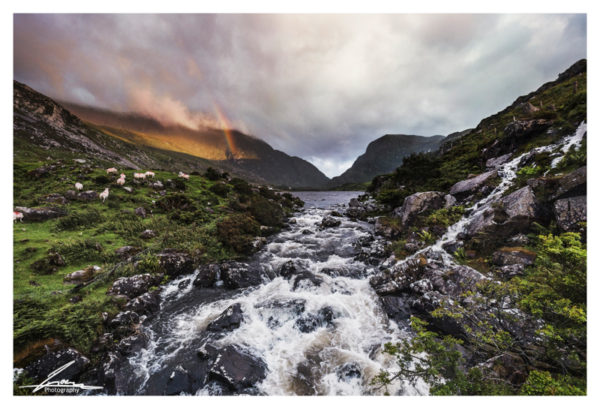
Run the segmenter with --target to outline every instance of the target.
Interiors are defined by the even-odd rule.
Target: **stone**
[[[158,285],[162,281],[163,275],[141,274],[129,277],[122,277],[115,281],[109,289],[107,293],[110,295],[124,295],[130,298],[136,297],[148,291],[150,287]]]
[[[255,268],[250,268],[249,264],[237,262],[229,262],[220,264],[221,273],[221,277],[226,287],[230,289],[244,288],[261,284],[263,280],[262,276],[259,270]]]
[[[508,265],[519,264],[526,266],[533,265],[537,255],[533,252],[524,248],[520,247],[503,247],[493,253],[492,257],[492,261],[495,265],[502,266]]]
[[[207,331],[212,332],[220,333],[233,331],[235,329],[239,328],[243,320],[243,314],[240,303],[235,303],[229,307],[218,317],[210,323],[207,327]]]
[[[334,320],[340,315],[328,306],[321,309],[315,314],[306,314],[305,316],[301,317],[295,322],[294,327],[303,333],[309,333],[314,331],[318,328],[324,327],[329,328],[335,327]]]
[[[408,225],[415,219],[417,215],[427,211],[440,209],[445,206],[446,202],[445,195],[443,192],[430,191],[428,192],[419,192],[405,198],[402,206],[394,210],[394,215],[400,218],[401,223],[404,227]]]
[[[361,379],[362,375],[361,367],[357,363],[353,362],[348,362],[336,368],[335,372],[339,381],[348,382],[354,379]]]
[[[587,192],[586,186],[587,176],[587,167],[584,166],[562,177],[558,182],[558,186],[555,193],[548,198],[551,200],[558,198],[562,198],[576,196],[585,196]]]
[[[23,221],[32,221],[30,222],[44,221],[55,218],[61,217],[66,215],[67,213],[64,209],[52,207],[44,207],[32,208],[16,206],[15,211],[23,213]]]
[[[146,209],[143,207],[139,207],[135,209],[135,214],[140,217],[145,218],[147,214]]]
[[[318,287],[323,283],[322,279],[307,271],[302,271],[304,272],[299,273],[294,276],[292,290],[295,291],[299,288],[305,286],[305,285]]]
[[[288,277],[297,273],[297,270],[295,264],[293,260],[288,260],[290,261],[285,262],[280,269],[280,276],[284,277]]]
[[[60,378],[70,381],[76,382],[90,364],[90,360],[74,348],[68,348],[55,351],[49,351],[43,356],[26,367],[25,370],[29,376],[38,383],[46,380],[51,373],[63,366],[73,361],[75,362],[60,372]]]
[[[172,249],[165,249],[155,256],[158,258],[160,267],[167,276],[174,278],[183,275],[191,274],[194,270],[194,265],[192,257],[188,253],[182,252]]]
[[[322,219],[320,226],[322,228],[327,228],[336,227],[340,225],[341,221],[332,217],[328,216],[327,216]]]
[[[167,383],[165,391],[165,395],[193,394],[195,392],[192,388],[193,384],[193,380],[191,375],[189,371],[185,369],[179,364],[173,371],[170,375]]]
[[[488,159],[486,162],[486,168],[491,169],[496,169],[498,168],[507,162],[512,157],[512,153],[508,153],[497,157]]]
[[[86,191],[77,193],[77,199],[81,201],[93,201],[99,199],[99,195],[96,191],[90,190]]]
[[[115,250],[115,255],[119,257],[120,258],[126,258],[136,254],[141,251],[141,249],[137,247],[131,246],[124,246]]]
[[[47,195],[44,197],[44,201],[51,203],[57,203],[62,205],[67,204],[67,200],[64,196],[57,193],[54,193]]]
[[[553,207],[553,211],[559,228],[564,231],[577,231],[581,230],[580,223],[587,222],[587,196],[579,196],[556,200]]]
[[[492,170],[474,177],[458,182],[452,186],[449,193],[454,196],[460,198],[464,198],[469,196],[475,193],[479,190],[491,180],[497,176],[497,170]]]
[[[220,277],[221,271],[219,264],[209,264],[207,265],[202,265],[198,268],[198,272],[194,280],[193,285],[197,287],[204,288],[212,287],[215,283]]]
[[[160,293],[158,290],[156,291],[147,292],[128,301],[124,308],[131,311],[144,315],[149,315],[156,312],[160,309]]]
[[[504,278],[506,280],[518,275],[523,275],[526,267],[522,264],[513,264],[511,265],[506,265],[496,268],[494,271]]]
[[[252,355],[238,346],[234,345],[229,345],[222,348],[218,349],[211,345],[206,345],[199,349],[199,356],[203,359],[212,361],[209,371],[209,379],[223,382],[229,388],[234,392],[239,393],[260,383],[266,376],[267,368],[265,362],[261,359]]]
[[[152,230],[151,229],[147,229],[140,233],[139,237],[143,239],[150,239],[156,237],[156,233]]]
[[[99,266],[89,266],[85,269],[76,271],[66,275],[64,279],[64,282],[73,284],[77,284],[81,283],[86,282],[93,278],[101,269]]]

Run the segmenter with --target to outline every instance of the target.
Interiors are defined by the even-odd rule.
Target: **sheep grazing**
[[[180,171],[178,175],[180,177],[185,179],[189,179],[189,175],[184,173]]]
[[[106,188],[99,196],[103,201],[104,202],[109,195],[109,188]]]
[[[155,175],[155,173],[151,171],[146,171],[148,172],[145,172],[146,177],[152,177],[152,179]]]
[[[23,217],[23,213],[19,212],[13,211],[13,222],[20,221],[22,222]]]
[[[145,173],[134,173],[134,179],[145,179],[146,175]]]
[[[83,185],[81,183],[77,182],[76,184],[75,182],[75,187],[77,190],[81,190],[83,189]]]
[[[123,175],[118,179],[117,179],[116,183],[121,186],[125,184],[125,175]]]
[[[107,174],[112,173],[117,173],[117,169],[115,168],[109,168],[106,170]]]

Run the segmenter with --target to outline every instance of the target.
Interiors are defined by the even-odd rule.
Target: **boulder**
[[[191,373],[180,365],[178,365],[173,371],[170,375],[166,385],[165,394],[168,395],[193,394],[194,390],[192,389],[193,385],[193,379]]]
[[[293,260],[288,260],[290,261],[285,262],[280,269],[280,276],[284,277],[288,277],[297,273],[297,270],[295,264]]]
[[[464,198],[473,194],[480,190],[484,185],[497,176],[497,170],[492,170],[471,178],[458,182],[452,186],[450,190],[450,194],[459,198]]]
[[[115,281],[109,289],[107,293],[110,295],[123,295],[129,298],[134,298],[148,291],[150,287],[158,285],[162,281],[163,275],[142,274],[129,277],[122,277]]]
[[[211,363],[209,371],[209,380],[216,380],[223,383],[235,393],[240,393],[258,384],[265,378],[267,370],[265,362],[261,359],[252,355],[238,346],[234,345],[229,345],[219,349],[209,344],[201,347],[198,353],[201,359],[207,360]]]
[[[125,304],[125,309],[132,311],[138,314],[147,315],[157,312],[160,308],[160,293],[157,289],[156,291],[147,292],[139,296],[132,299]]]
[[[207,265],[202,265],[198,268],[198,272],[194,280],[193,285],[197,287],[205,288],[212,287],[215,283],[220,277],[221,271],[219,264],[209,264]]]
[[[77,199],[81,201],[92,201],[97,200],[99,196],[97,192],[92,190],[88,190],[88,191],[81,192],[77,194]]]
[[[73,284],[77,284],[82,283],[88,281],[94,277],[96,273],[97,273],[102,269],[98,266],[89,266],[84,269],[76,271],[66,275],[64,279],[64,282]]]
[[[139,237],[143,239],[150,239],[156,237],[156,232],[150,229],[147,229],[140,233]]]
[[[226,287],[230,289],[244,288],[261,284],[263,281],[262,273],[256,268],[251,268],[248,264],[239,262],[228,262],[220,264],[221,273],[221,277]]]
[[[531,119],[533,120],[515,121],[508,124],[503,131],[503,140],[516,143],[522,143],[527,138],[535,133],[539,133],[547,129],[551,125],[551,121],[544,119]]]
[[[240,326],[243,320],[243,314],[240,303],[235,303],[229,307],[218,317],[210,323],[207,327],[207,331],[211,332],[220,333],[228,332],[232,331]]]
[[[508,153],[497,157],[488,159],[486,162],[486,168],[491,169],[496,169],[506,163],[512,157],[512,153]]]
[[[327,216],[322,219],[320,226],[322,228],[327,228],[336,227],[340,225],[341,221],[332,217],[328,216]]]
[[[183,252],[179,252],[173,249],[165,249],[156,255],[159,261],[159,265],[165,274],[172,278],[184,275],[191,274],[194,270],[194,263],[192,257],[187,253]]]
[[[137,247],[131,246],[124,246],[115,250],[115,255],[119,257],[120,258],[126,258],[136,254],[141,251],[141,249]]]
[[[440,209],[445,206],[446,202],[445,195],[443,192],[429,191],[431,192],[419,192],[405,198],[402,206],[394,210],[395,216],[399,217],[402,225],[406,226],[414,220],[417,215],[427,211]]]
[[[335,325],[334,320],[339,317],[339,313],[335,312],[332,308],[328,306],[321,309],[315,314],[307,314],[301,317],[295,322],[294,327],[303,333],[309,333],[314,331],[318,328],[324,327],[329,328],[333,328]]]
[[[361,367],[357,363],[353,362],[348,362],[342,365],[341,365],[335,369],[335,372],[339,381],[345,382],[349,382],[353,379],[361,379],[362,375]]]
[[[520,247],[503,247],[493,253],[492,258],[492,262],[496,265],[501,266],[519,264],[526,266],[533,265],[537,255],[533,252],[524,248]]]
[[[577,231],[581,229],[579,223],[587,221],[587,203],[586,196],[578,196],[564,199],[560,199],[555,202],[554,205],[553,211],[559,228],[564,231]]]
[[[66,215],[67,213],[64,209],[52,207],[41,207],[35,208],[21,207],[19,206],[14,209],[23,214],[23,221],[32,221],[30,222],[44,221],[55,218],[61,217]]]
[[[562,177],[558,182],[558,186],[555,193],[550,196],[550,200],[575,196],[585,196],[587,192],[586,186],[587,176],[587,167],[584,166]]]
[[[135,214],[140,217],[145,218],[147,214],[146,209],[143,207],[139,207],[135,209]]]
[[[307,271],[304,271],[294,275],[292,290],[295,291],[299,288],[307,285],[316,287],[320,286],[323,282],[323,280],[315,275]]]
[[[139,314],[133,311],[122,311],[117,314],[110,322],[109,324],[111,328],[126,327],[131,327],[136,325],[140,323],[140,318]]]
[[[44,201],[50,203],[57,203],[62,205],[67,204],[67,199],[62,195],[57,193],[54,193],[47,195],[44,197]]]
[[[74,348],[69,348],[60,350],[48,352],[43,356],[26,367],[25,370],[30,377],[39,383],[47,379],[50,374],[56,370],[72,361],[75,362],[60,372],[60,379],[76,382],[90,364],[90,360]]]

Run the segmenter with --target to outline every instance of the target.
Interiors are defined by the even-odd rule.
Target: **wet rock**
[[[172,249],[166,249],[156,255],[159,261],[159,265],[166,275],[172,278],[184,275],[191,274],[194,270],[194,265],[192,257],[189,254]]]
[[[191,394],[195,392],[192,388],[193,384],[193,380],[190,372],[184,368],[179,364],[173,371],[170,375],[166,385],[165,394],[170,395]]]
[[[132,311],[138,314],[147,315],[157,312],[160,308],[160,294],[159,289],[155,291],[147,292],[143,294],[128,301],[124,308],[127,310]]]
[[[82,283],[88,281],[94,277],[101,269],[99,266],[89,266],[84,269],[76,271],[66,275],[64,279],[64,282],[73,284],[77,284]]]
[[[209,264],[207,265],[201,265],[198,269],[198,273],[193,283],[194,286],[204,288],[212,287],[220,276],[221,270],[218,264]]]
[[[218,349],[211,345],[205,345],[199,351],[199,356],[203,359],[212,361],[209,371],[209,379],[222,382],[235,393],[241,393],[253,387],[259,383],[265,378],[267,369],[266,365],[263,360],[250,354],[250,353],[235,345],[229,345],[222,348]]]
[[[413,222],[417,215],[427,211],[443,208],[446,202],[445,195],[443,192],[429,191],[431,192],[419,192],[405,198],[402,206],[394,210],[394,214],[399,217],[402,225],[406,226]]]
[[[315,314],[307,314],[297,320],[294,326],[301,332],[305,333],[309,333],[314,331],[318,328],[324,327],[329,328],[334,328],[335,326],[334,320],[340,315],[330,307],[324,307]]]
[[[64,196],[57,193],[54,193],[47,195],[43,198],[45,202],[53,203],[57,203],[62,205],[67,204],[67,200]]]
[[[445,251],[452,255],[453,254],[461,248],[464,248],[464,242],[460,240],[456,240],[458,241],[453,241],[446,243],[445,242],[442,246]]]
[[[587,196],[578,196],[564,199],[560,199],[555,202],[554,205],[553,211],[559,228],[564,231],[579,231],[581,228],[580,223],[587,222]]]
[[[411,311],[407,303],[405,296],[388,295],[386,296],[382,296],[381,299],[383,309],[389,318],[402,325],[406,325],[407,321],[411,315]]]
[[[138,247],[130,246],[124,246],[115,250],[115,255],[119,257],[120,258],[127,258],[131,256],[136,254],[142,250]]]
[[[497,176],[497,171],[493,170],[481,174],[472,178],[461,181],[452,186],[450,190],[450,194],[459,198],[464,198],[473,194],[480,190],[484,185]]]
[[[494,252],[492,258],[492,262],[496,265],[502,266],[516,264],[520,264],[526,266],[533,265],[536,257],[536,253],[521,247],[515,247],[513,248],[505,247]]]
[[[308,229],[303,229],[301,233],[304,235],[309,235],[314,233],[314,232]]]
[[[160,284],[163,277],[163,275],[140,274],[133,276],[120,278],[113,283],[107,293],[110,295],[124,295],[130,298],[136,297],[148,291],[150,287]]]
[[[280,276],[284,277],[288,277],[297,273],[297,270],[295,264],[293,260],[289,260],[283,264],[280,270]]]
[[[99,196],[97,192],[92,190],[88,190],[88,191],[81,192],[77,194],[77,199],[81,201],[92,201],[97,200]]]
[[[336,374],[339,381],[348,382],[354,379],[361,379],[362,375],[361,367],[357,363],[353,362],[349,362],[340,366],[335,369]]]
[[[140,217],[145,218],[147,214],[146,209],[143,207],[137,207],[135,210],[135,214]]]
[[[134,353],[139,351],[147,346],[149,339],[145,333],[141,332],[137,332],[132,334],[121,339],[117,346],[117,351],[124,355],[130,355]]]
[[[26,367],[25,369],[29,377],[33,378],[38,383],[46,380],[51,373],[72,361],[75,362],[60,372],[60,378],[75,382],[79,380],[80,377],[89,365],[90,360],[74,348],[68,348],[55,351],[48,352],[42,357]]]
[[[252,268],[246,263],[235,262],[221,263],[221,277],[226,287],[230,289],[244,288],[261,284],[263,280],[261,272],[257,268]]]
[[[132,311],[122,311],[117,314],[110,322],[109,326],[113,328],[122,327],[129,327],[134,326],[140,323],[140,316],[136,312]]]
[[[331,211],[329,215],[333,217],[343,217],[343,216],[340,212],[333,210],[335,211]]]
[[[508,162],[511,157],[512,157],[512,153],[508,153],[497,157],[488,159],[486,162],[486,167],[489,169],[495,169],[501,166],[507,162]]]
[[[235,303],[229,307],[217,318],[210,323],[207,327],[207,331],[212,332],[220,333],[233,331],[234,329],[238,329],[243,320],[243,313],[241,308],[241,304]]]
[[[293,283],[292,290],[295,291],[299,288],[307,285],[312,286],[318,287],[323,283],[322,279],[307,271],[302,272],[295,275]]]
[[[328,216],[327,216],[322,219],[320,226],[322,228],[330,228],[340,226],[341,222],[341,221],[332,217]]]
[[[64,209],[52,207],[41,207],[35,208],[21,207],[19,206],[14,209],[18,212],[23,213],[23,221],[28,221],[32,222],[43,221],[64,216],[68,213]]]
[[[156,237],[156,233],[152,230],[151,229],[147,229],[140,233],[139,237],[143,239],[150,239]]]

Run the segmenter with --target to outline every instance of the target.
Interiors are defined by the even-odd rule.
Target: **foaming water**
[[[257,386],[260,393],[271,395],[317,394],[326,395],[359,395],[384,393],[369,384],[382,369],[391,372],[398,368],[393,358],[381,351],[385,342],[397,342],[409,335],[388,317],[380,306],[379,298],[369,284],[368,277],[376,272],[374,267],[356,259],[359,250],[355,242],[372,234],[372,226],[368,223],[352,221],[344,217],[336,217],[341,223],[339,227],[323,229],[319,226],[322,219],[334,210],[342,212],[341,203],[357,196],[360,192],[303,192],[299,197],[311,199],[303,211],[295,215],[295,223],[274,237],[250,263],[278,273],[285,262],[293,260],[298,269],[314,274],[316,281],[287,279],[278,277],[257,287],[236,292],[212,289],[211,293],[194,287],[192,283],[195,274],[171,282],[162,289],[161,313],[144,330],[149,339],[147,347],[127,359],[132,376],[130,393],[140,394],[157,393],[157,388],[175,366],[189,360],[206,338],[206,327],[233,304],[240,304],[244,319],[238,328],[211,342],[218,347],[229,345],[240,346],[265,362],[267,369],[266,378]],[[428,386],[422,382],[414,386],[397,379],[387,390],[394,394],[427,394]],[[320,315],[324,310],[330,313],[329,322],[312,330],[303,330],[299,322]],[[344,364],[358,369],[359,375],[345,376],[343,372]],[[208,386],[195,394],[214,394],[215,390]],[[319,200],[321,194],[325,200]]]

